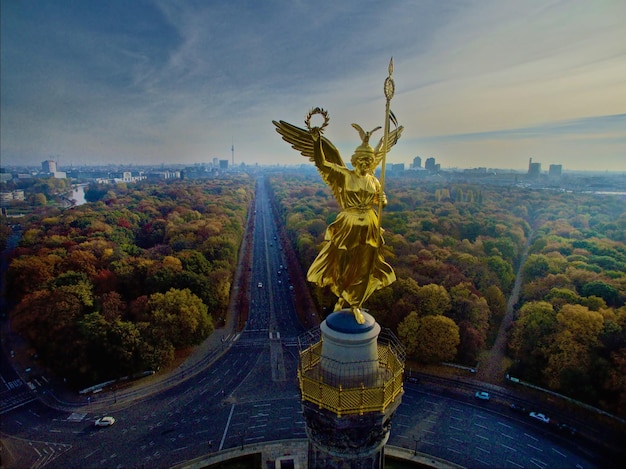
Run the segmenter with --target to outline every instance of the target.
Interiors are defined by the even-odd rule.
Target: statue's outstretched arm
[[[324,151],[322,144],[322,139],[320,129],[317,127],[315,127],[310,130],[310,134],[313,141],[313,159],[315,163],[319,170],[325,172],[329,170],[330,168],[327,161],[325,156]]]
[[[321,135],[321,129],[314,127],[309,130],[303,129],[283,121],[273,121],[277,132],[282,136],[283,140],[291,144],[292,147],[313,162],[314,162],[323,179],[330,187],[337,201],[341,206],[341,199],[340,188],[343,176],[340,177],[341,169],[346,167],[336,147],[327,139]]]

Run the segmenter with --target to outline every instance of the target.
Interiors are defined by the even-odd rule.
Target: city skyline
[[[76,3],[67,1],[2,2],[1,143],[2,165],[38,165],[51,158],[63,165],[201,163],[217,158],[230,160],[233,142],[235,164],[297,164],[307,162],[286,146],[272,128],[271,119],[282,119],[303,127],[305,114],[315,105],[328,109],[331,120],[326,134],[347,160],[360,140],[351,125],[352,121],[369,128],[382,124],[385,104],[382,89],[390,57],[394,56],[396,91],[391,107],[405,130],[387,162],[410,164],[415,156],[433,157],[444,167],[526,169],[530,157],[547,169],[550,164],[562,164],[565,170],[626,171],[626,33],[619,20],[626,15],[626,4],[618,1],[584,2],[511,1],[415,2],[407,1],[388,3],[354,1],[323,4],[280,2],[136,2]]]

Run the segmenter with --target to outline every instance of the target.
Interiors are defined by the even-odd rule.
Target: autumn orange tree
[[[20,245],[12,253],[7,279],[9,298],[17,305],[11,313],[13,329],[29,340],[42,360],[70,383],[79,387],[167,365],[173,359],[175,350],[198,344],[213,331],[213,319],[225,318],[239,247],[242,240],[248,208],[253,196],[254,180],[240,175],[199,181],[147,182],[119,185],[90,186],[88,191],[90,203],[68,210],[51,209],[26,219]]]

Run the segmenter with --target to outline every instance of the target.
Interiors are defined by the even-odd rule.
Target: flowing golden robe
[[[360,308],[373,292],[390,284],[397,279],[391,266],[385,262],[383,257],[384,241],[379,228],[378,216],[373,207],[379,204],[380,182],[371,174],[360,176],[344,166],[326,162],[326,170],[331,172],[330,176],[340,188],[339,194],[342,199],[337,201],[343,208],[333,223],[327,228],[322,249],[308,270],[307,279],[321,287],[328,286],[339,299],[338,306],[343,302]]]

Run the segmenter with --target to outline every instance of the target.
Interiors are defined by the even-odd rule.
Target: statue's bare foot
[[[359,308],[355,306],[351,306],[351,311],[353,314],[357,323],[359,324],[363,324],[365,323],[365,319],[360,309],[361,308]]]

